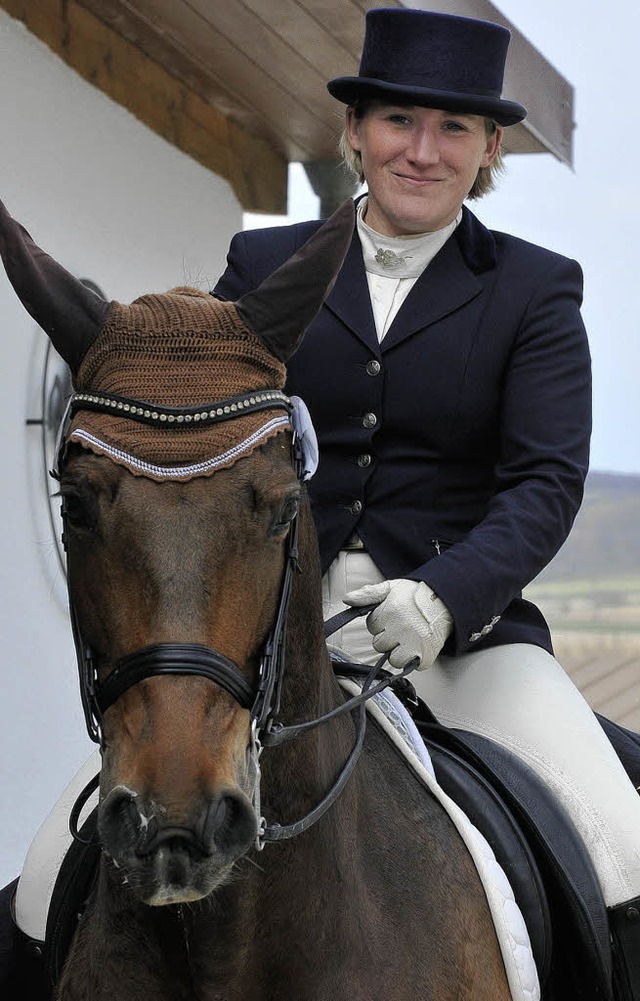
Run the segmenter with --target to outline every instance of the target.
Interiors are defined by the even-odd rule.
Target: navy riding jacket
[[[324,572],[354,530],[385,577],[424,580],[443,600],[453,615],[454,631],[443,652],[455,654],[489,645],[524,642],[552,650],[548,627],[539,609],[521,597],[521,591],[548,564],[568,535],[581,502],[587,469],[591,421],[590,356],[581,316],[582,274],[578,263],[508,235],[487,230],[465,206],[459,226],[413,287],[380,345],[377,338],[359,240],[356,232],[339,277],[288,366],[287,392],[301,396],[310,409],[320,444],[320,466],[309,486]],[[234,300],[255,287],[310,237],[322,223],[315,222],[239,233],[231,243],[226,270],[213,292],[221,299]]]

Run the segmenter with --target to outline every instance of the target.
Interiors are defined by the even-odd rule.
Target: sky
[[[574,169],[561,164],[548,153],[507,157],[507,170],[497,191],[471,206],[486,225],[537,243],[580,261],[585,276],[584,318],[591,345],[594,382],[594,423],[591,466],[594,470],[640,474],[640,319],[636,296],[640,281],[636,234],[640,234],[640,207],[636,196],[640,166],[640,126],[635,114],[640,94],[638,43],[640,36],[640,6],[633,0],[611,0],[606,4],[595,4],[594,0],[502,0],[495,5],[575,88]],[[317,202],[299,164],[291,169],[289,221],[317,217]],[[246,216],[246,228],[284,221],[282,217]]]

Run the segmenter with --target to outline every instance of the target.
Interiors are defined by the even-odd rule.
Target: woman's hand
[[[396,579],[367,586],[348,592],[343,601],[352,606],[378,605],[367,617],[367,626],[373,637],[372,644],[375,650],[381,653],[389,653],[389,662],[393,667],[402,668],[413,658],[419,658],[418,670],[424,670],[432,664],[440,652],[453,627],[452,617],[444,603],[425,583],[402,579]]]

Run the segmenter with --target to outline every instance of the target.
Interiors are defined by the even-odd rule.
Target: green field
[[[640,574],[614,576],[607,578],[596,577],[589,579],[563,580],[547,580],[535,582],[526,589],[525,595],[542,609],[553,630],[564,630],[593,633],[600,632],[640,635]]]

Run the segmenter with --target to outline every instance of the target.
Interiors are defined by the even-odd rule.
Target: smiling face
[[[368,187],[366,223],[379,233],[390,236],[401,236],[435,231],[444,227],[455,219],[481,168],[489,166],[498,154],[503,129],[498,125],[490,135],[483,116],[415,106],[394,105],[376,101],[371,103],[359,119],[353,106],[347,109],[347,136],[352,148],[361,154],[363,171]]]

